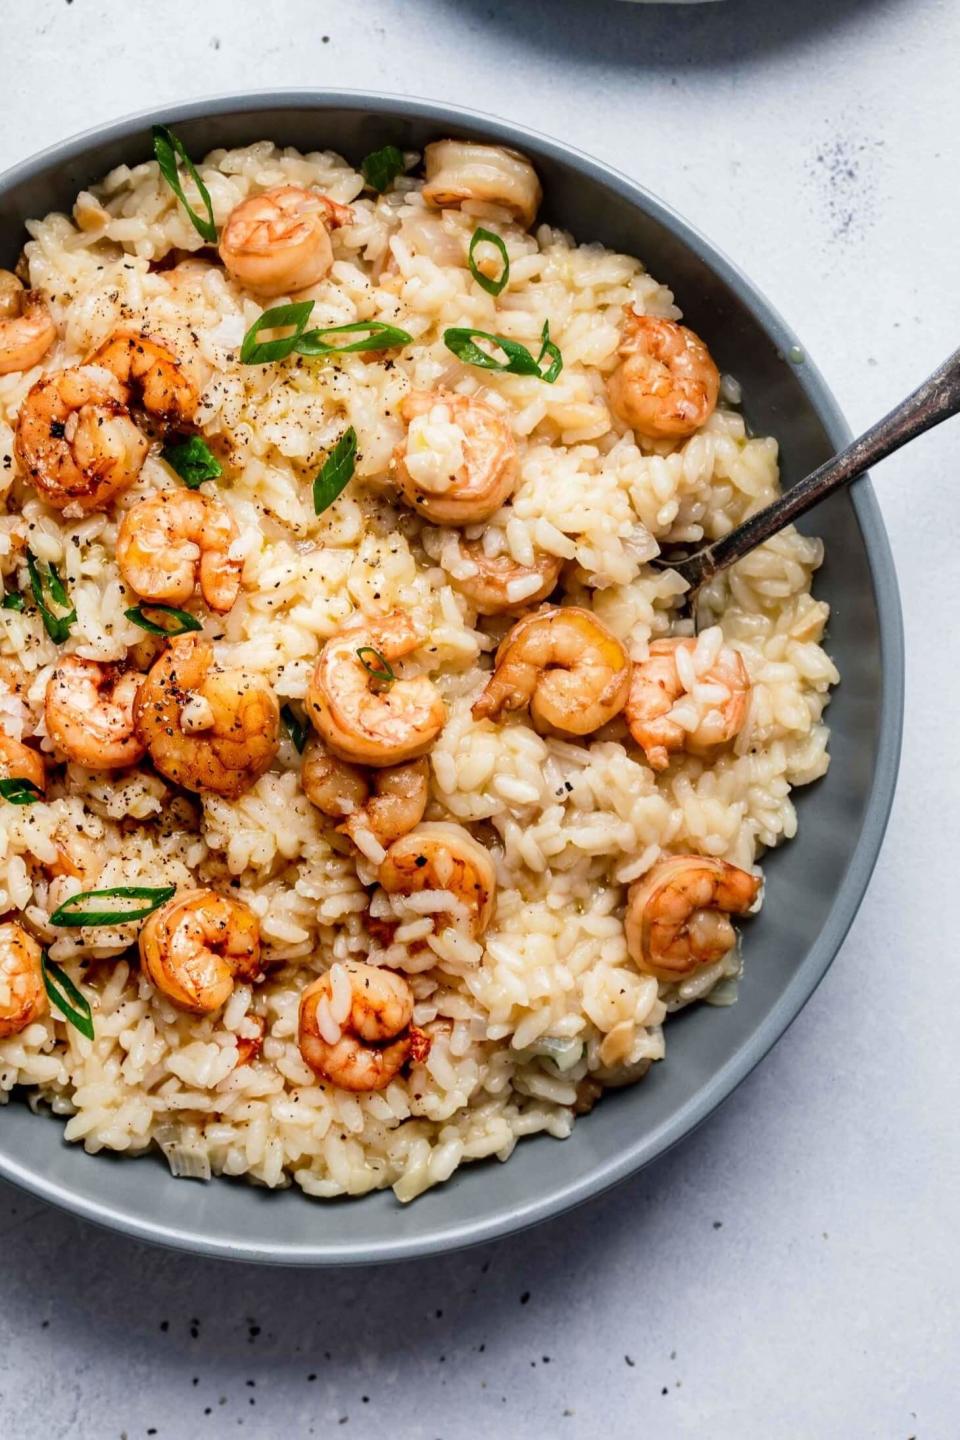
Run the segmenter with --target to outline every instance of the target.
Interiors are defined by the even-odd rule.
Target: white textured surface
[[[291,1274],[194,1262],[104,1235],[3,1188],[0,1192],[0,1434],[7,1440],[316,1436],[596,1440],[702,1440],[952,1440],[960,1429],[957,1206],[960,1098],[955,947],[958,663],[955,588],[960,421],[883,466],[876,483],[903,582],[909,674],[904,763],[890,833],[867,900],[832,972],[788,1036],[717,1117],[673,1154],[604,1200],[523,1238],[458,1256],[378,1272]],[[687,215],[752,275],[810,347],[855,427],[864,427],[960,342],[957,266],[960,12],[954,0],[739,0],[683,11],[589,0],[277,0],[271,6],[226,0],[3,0],[1,167],[69,133],[134,109],[212,91],[285,84],[371,86],[471,103],[552,132],[632,173]]]

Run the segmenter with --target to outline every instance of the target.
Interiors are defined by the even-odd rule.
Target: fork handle
[[[930,376],[915,391],[866,432],[770,504],[746,520],[727,535],[700,551],[696,558],[700,561],[700,575],[684,577],[700,585],[790,524],[835,491],[863,475],[870,468],[925,431],[960,412],[960,350],[956,351]],[[683,574],[683,563],[675,567]]]

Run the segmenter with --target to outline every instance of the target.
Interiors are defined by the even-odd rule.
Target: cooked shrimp
[[[41,793],[45,786],[45,770],[43,758],[37,751],[0,731],[0,779],[23,779],[29,781]]]
[[[308,799],[324,814],[331,818],[340,819],[360,808],[369,797],[369,786],[364,772],[358,767],[335,756],[317,735],[312,735],[305,745],[301,761],[301,785]]]
[[[8,922],[0,925],[0,1040],[20,1032],[47,1012],[48,1005],[43,976],[40,946],[18,923]]]
[[[222,896],[209,889],[199,888],[181,891],[147,918],[138,936],[142,970],[151,983],[178,1008],[197,1014],[208,1014],[218,1010],[228,1001],[237,980],[253,982],[262,979],[259,922],[253,911],[240,901]]]
[[[120,329],[112,334],[87,360],[86,364],[105,367],[126,387],[136,393],[144,409],[156,418],[174,424],[190,423],[194,417],[203,385],[203,378],[198,361],[180,358],[161,340],[138,330]]]
[[[432,392],[412,392],[401,403],[401,417],[408,422],[407,436],[394,453],[397,483],[405,499],[419,513],[440,525],[464,525],[487,519],[511,496],[518,477],[516,447],[508,422],[500,412],[481,399],[440,389]]]
[[[742,656],[729,646],[720,646],[713,664],[701,674],[693,669],[698,640],[688,638],[678,639],[668,638],[651,643],[647,660],[634,665],[624,714],[631,734],[644,751],[650,768],[660,771],[668,767],[670,754],[682,750],[705,756],[731,741],[744,728],[752,685]],[[696,712],[687,717],[673,712],[676,702],[689,693]]]
[[[541,552],[536,556],[532,565],[520,564],[507,555],[489,556],[484,553],[481,542],[459,543],[460,556],[473,567],[473,574],[450,574],[451,584],[467,598],[478,614],[488,616],[506,613],[546,598],[556,586],[563,563],[560,557]]]
[[[143,678],[139,673],[111,664],[104,664],[69,654],[59,661],[47,685],[44,702],[44,710],[47,733],[59,755],[92,770],[111,770],[134,764],[144,756],[145,746],[134,731],[134,703]]]
[[[38,364],[56,339],[56,327],[46,303],[38,291],[25,290],[17,277],[9,271],[0,270],[0,375],[25,371]]]
[[[397,973],[359,962],[335,964],[330,971],[307,986],[300,996],[298,1042],[303,1059],[322,1078],[343,1089],[358,1092],[378,1090],[388,1085],[407,1062],[425,1059],[430,1044],[424,1033],[412,1024],[414,998],[409,983]]]
[[[197,582],[208,607],[219,613],[229,612],[239,595],[242,561],[231,553],[240,533],[228,508],[217,499],[181,487],[157,493],[137,502],[123,517],[116,542],[116,556],[124,580],[141,598],[180,606],[192,597]]]
[[[495,868],[488,850],[459,825],[445,822],[423,823],[390,846],[378,872],[379,883],[388,894],[412,895],[424,891],[451,892],[454,898],[454,908],[444,914],[455,927],[466,929],[475,940],[486,931],[494,911],[496,890]]]
[[[686,437],[705,424],[716,407],[720,381],[719,372],[704,342],[690,329],[671,320],[642,315],[627,306],[619,351],[621,363],[607,381],[608,398],[616,415],[639,434],[654,440]]]
[[[376,767],[396,765],[426,753],[447,719],[444,702],[430,679],[424,675],[383,682],[370,672],[417,649],[427,638],[407,612],[397,610],[382,618],[358,617],[324,644],[307,693],[306,709],[313,724],[333,753],[343,759]]]
[[[529,704],[531,716],[537,725],[575,735],[593,733],[623,709],[629,687],[630,665],[626,652],[617,638],[589,611],[576,607],[545,606],[518,621],[503,639],[497,651],[494,669],[472,712],[475,719],[496,718],[505,710],[517,710]]]
[[[371,776],[372,794],[362,807],[348,816],[339,828],[353,840],[362,830],[369,830],[380,844],[386,847],[411,830],[422,820],[429,794],[429,766],[426,758],[418,758],[401,765],[375,770]]]
[[[531,227],[542,197],[542,190],[536,173],[529,161],[516,151],[505,147],[455,140],[445,140],[426,145],[424,153],[426,181],[422,191],[423,202],[438,207],[459,207],[465,201],[476,201],[496,205],[507,211],[526,229]]]
[[[695,855],[673,855],[660,860],[629,889],[625,918],[625,928],[628,952],[639,969],[665,981],[680,981],[700,967],[717,962],[734,947],[737,938],[729,919],[729,914],[746,914],[754,904],[761,886],[761,878],[722,860]]]
[[[196,635],[175,638],[148,673],[138,693],[134,709],[135,733],[148,750],[156,769],[173,782],[195,792],[213,792],[233,799],[246,792],[269,767],[279,747],[279,707],[273,692],[263,677],[235,668],[219,669],[214,663],[213,643]]]
[[[254,293],[266,297],[295,293],[317,283],[330,270],[334,255],[328,230],[351,223],[353,211],[319,193],[293,185],[281,185],[242,201],[233,209],[221,234],[219,253],[228,272],[237,282]]]
[[[47,503],[57,509],[78,513],[104,508],[113,496],[130,486],[138,476],[148,450],[148,441],[129,416],[126,387],[107,369],[87,365],[60,371],[38,381],[29,391],[19,411],[14,449],[19,465]]]
[[[305,746],[301,768],[301,783],[307,796],[324,814],[343,821],[337,828],[352,840],[363,831],[369,831],[381,846],[387,846],[419,824],[425,810],[429,791],[428,763],[423,757],[401,765],[375,770],[369,779],[360,768],[336,758],[316,735]]]

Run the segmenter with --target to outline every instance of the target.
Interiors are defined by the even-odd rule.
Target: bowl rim
[[[0,1150],[0,1177],[41,1199],[104,1228],[173,1249],[218,1258],[288,1265],[367,1264],[407,1259],[488,1242],[538,1224],[609,1190],[673,1147],[718,1108],[783,1035],[821,982],[854,920],[879,854],[895,791],[901,744],[904,692],[904,643],[899,591],[889,542],[869,477],[864,477],[848,491],[861,532],[876,600],[881,660],[877,757],[861,828],[825,923],[775,1005],[702,1090],[654,1130],[626,1143],[616,1157],[520,1206],[501,1207],[488,1218],[435,1226],[430,1234],[373,1242],[330,1243],[319,1233],[315,1244],[285,1244],[282,1237],[268,1244],[237,1243],[144,1218],[87,1199]],[[803,355],[800,383],[835,447],[848,443],[852,434],[828,385],[791,328],[757,288],[725,254],[665,202],[625,174],[577,148],[523,124],[456,104],[385,92],[350,89],[281,88],[222,93],[149,108],[85,130],[49,146],[0,174],[0,195],[48,168],[81,157],[91,145],[130,139],[151,125],[279,109],[335,109],[387,113],[455,128],[461,122],[489,131],[492,138],[521,150],[532,141],[550,160],[579,169],[652,217],[700,257],[733,290],[783,355]]]

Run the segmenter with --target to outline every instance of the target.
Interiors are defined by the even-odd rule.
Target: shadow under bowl
[[[278,1193],[227,1180],[202,1186],[172,1179],[161,1157],[129,1159],[90,1155],[62,1139],[62,1128],[16,1102],[0,1110],[0,1175],[79,1215],[145,1240],[209,1255],[286,1264],[368,1263],[443,1251],[516,1231],[594,1196],[662,1154],[714,1111],[787,1028],[824,975],[857,911],[879,850],[895,784],[902,714],[903,654],[897,585],[883,524],[868,480],[820,506],[812,523],[827,545],[815,589],[833,608],[827,646],[843,676],[829,709],[832,761],[827,778],[796,797],[800,820],[798,838],[766,858],[766,904],[745,934],[746,974],[737,1005],[725,1010],[696,1007],[670,1020],[666,1058],[637,1087],[610,1093],[562,1144],[544,1135],[522,1141],[506,1166],[490,1162],[462,1167],[451,1180],[403,1208],[388,1190],[357,1200],[313,1201],[294,1188]],[[544,186],[543,218],[586,240],[640,256],[654,275],[671,286],[689,324],[706,339],[721,368],[741,381],[749,427],[778,438],[785,488],[816,467],[850,438],[836,404],[794,335],[744,276],[687,224],[637,184],[573,149],[516,125],[445,104],[359,92],[284,91],[201,100],[122,120],[59,144],[0,177],[0,264],[11,265],[24,242],[24,221],[70,205],[77,192],[116,165],[150,159],[152,123],[172,124],[192,155],[267,138],[303,149],[331,148],[354,160],[389,142],[411,150],[452,133],[523,149],[536,165]]]

